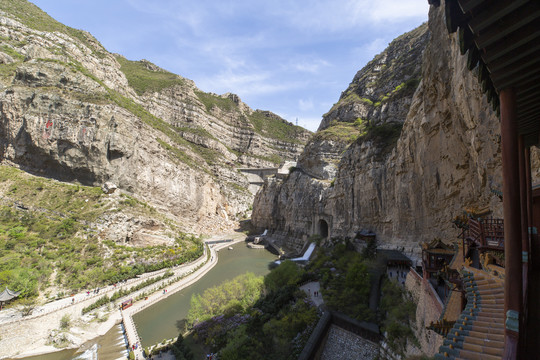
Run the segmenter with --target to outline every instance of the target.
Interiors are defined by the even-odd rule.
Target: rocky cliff
[[[232,226],[234,220],[248,209],[252,200],[246,178],[235,169],[242,167],[274,166],[284,160],[294,158],[300,153],[309,135],[308,131],[294,126],[270,112],[251,109],[234,94],[216,95],[202,92],[189,80],[168,72],[146,61],[130,61],[119,55],[109,53],[89,33],[64,26],[25,0],[0,0],[0,162],[15,165],[31,173],[86,185],[98,186],[108,181],[167,213],[185,230],[208,234]]]
[[[353,135],[348,141],[323,144],[321,152],[313,143],[308,144],[300,158],[299,169],[283,181],[276,179],[270,180],[256,196],[252,219],[256,226],[295,238],[315,234],[345,237],[353,237],[362,230],[374,231],[381,246],[401,246],[418,252],[418,243],[437,237],[452,241],[458,234],[450,222],[466,206],[478,207],[489,206],[500,216],[500,201],[489,189],[500,187],[500,155],[497,117],[490,109],[474,74],[466,69],[466,58],[460,55],[455,35],[447,35],[442,9],[431,8],[427,30],[423,26],[399,38],[358,73],[337,104],[326,114],[314,139],[333,141],[340,138],[339,133]],[[389,76],[380,76],[386,66],[394,68]],[[328,171],[333,161],[335,171]],[[333,156],[325,156],[334,148]]]

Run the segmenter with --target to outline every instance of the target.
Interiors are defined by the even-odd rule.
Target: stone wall
[[[407,349],[408,356],[422,353],[432,356],[437,353],[440,345],[442,345],[443,337],[431,330],[425,329],[432,322],[439,320],[442,310],[442,304],[438,296],[428,282],[423,279],[415,270],[411,268],[407,276],[405,284],[406,289],[412,294],[414,300],[417,305],[416,316],[416,322],[414,332],[420,344],[420,350],[410,344]]]

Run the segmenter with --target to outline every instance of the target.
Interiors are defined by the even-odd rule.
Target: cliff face
[[[109,181],[173,216],[184,230],[209,233],[232,226],[234,220],[248,209],[253,197],[247,190],[247,179],[235,169],[241,167],[273,166],[283,160],[294,158],[299,155],[309,135],[308,131],[294,126],[273,114],[251,109],[234,94],[217,95],[200,92],[191,81],[170,73],[146,61],[134,62],[108,52],[89,34],[60,24],[33,5],[23,0],[1,0],[0,5],[0,159],[3,164],[16,165],[31,173],[94,186]]]
[[[482,94],[476,77],[466,69],[466,58],[460,55],[455,36],[449,36],[444,24],[444,15],[441,10],[432,8],[429,17],[429,39],[421,56],[416,51],[417,59],[407,58],[405,69],[410,68],[407,64],[421,64],[421,79],[414,93],[395,102],[390,95],[387,101],[387,109],[395,109],[383,119],[372,109],[366,109],[370,122],[381,125],[354,140],[340,157],[335,177],[331,182],[311,175],[316,171],[296,172],[284,181],[275,180],[267,183],[254,200],[253,221],[259,227],[281,232],[287,232],[296,237],[324,232],[327,224],[330,236],[354,236],[360,230],[374,231],[382,245],[405,247],[418,252],[418,242],[438,237],[449,240],[455,239],[458,233],[451,225],[452,218],[460,213],[465,206],[490,206],[498,216],[501,210],[498,198],[492,194],[489,187],[500,188],[500,154],[498,132],[498,121]],[[328,131],[330,113],[336,121],[349,121],[354,117],[334,106],[323,121],[315,138],[322,132]],[[385,58],[384,52],[357,74],[349,89],[358,82],[357,89],[365,88],[360,79],[365,78],[364,71],[372,71],[377,60]],[[316,148],[309,144],[300,158],[317,158]],[[400,134],[386,124],[398,122],[402,114],[404,122]],[[373,94],[387,94],[394,84],[386,86],[380,83],[384,90],[372,89]],[[348,109],[360,108],[368,102],[361,99],[348,105]],[[396,135],[397,142],[389,141]],[[281,222],[270,220],[275,216]]]

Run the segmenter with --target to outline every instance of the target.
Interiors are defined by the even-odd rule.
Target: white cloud
[[[317,73],[323,68],[330,66],[329,62],[326,61],[321,59],[316,59],[318,60],[308,61],[304,61],[294,62],[292,65],[293,69],[297,71],[305,72],[314,74]]]
[[[198,85],[202,89],[214,89],[218,92],[232,92],[237,94],[241,97],[257,95],[265,95],[278,93],[283,91],[287,91],[300,87],[302,83],[291,81],[279,81],[272,73],[264,72],[236,73],[230,70],[227,70],[216,75],[196,80]]]
[[[406,18],[425,18],[427,21],[427,15],[429,7],[428,2],[423,0],[409,0],[405,1],[401,0],[386,0],[382,1],[378,1],[370,2],[371,7],[369,11],[370,18],[376,21],[394,21]]]
[[[282,0],[273,2],[273,8],[268,10],[275,12],[276,16],[284,18],[292,27],[314,31],[334,31],[368,29],[370,23],[395,22],[412,18],[427,19],[427,15],[429,6],[427,0],[383,0],[379,1],[357,0],[336,0],[332,1],[322,0],[314,0],[294,1]]]
[[[305,100],[303,99],[299,99],[298,104],[299,109],[302,111],[308,111],[313,109],[314,108],[314,104],[312,99]]]
[[[311,117],[303,118],[305,117],[300,117],[298,121],[298,125],[303,127],[313,132],[316,132],[321,122],[322,118],[323,117]]]

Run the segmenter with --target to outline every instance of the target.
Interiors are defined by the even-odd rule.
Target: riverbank
[[[136,326],[133,320],[133,315],[156,303],[165,299],[179,291],[195,283],[213,268],[218,262],[218,257],[217,252],[232,245],[240,242],[244,242],[246,236],[242,235],[231,239],[232,241],[217,244],[208,246],[210,253],[207,257],[208,261],[205,262],[200,269],[172,284],[162,291],[157,291],[143,300],[136,303],[122,312],[122,317],[126,332],[126,335],[130,349],[135,345],[138,345],[134,352],[137,359],[143,359],[143,349],[141,340]],[[218,237],[214,237],[208,242],[222,240]],[[230,238],[230,236],[225,236],[225,238]]]
[[[128,295],[87,315],[81,315],[83,308],[93,303],[100,297],[106,295],[110,296],[120,288],[129,288],[152,277],[158,276],[167,270],[174,270],[174,277],[182,277],[176,284],[180,283],[185,287],[198,280],[217,263],[217,256],[214,252],[220,248],[230,246],[230,244],[244,241],[245,235],[241,233],[217,235],[210,240],[232,238],[234,242],[225,243],[210,247],[211,256],[207,263],[207,252],[194,262],[174,268],[161,270],[150,274],[145,274],[136,279],[132,279],[121,286],[103,288],[97,296],[80,293],[71,298],[63,299],[36,309],[33,315],[27,318],[18,317],[13,314],[0,318],[0,359],[13,358],[18,358],[54,352],[72,348],[78,348],[98,337],[103,335],[122,319],[122,314],[118,311],[117,303],[159,287],[161,282],[156,283]],[[60,348],[47,344],[52,340],[50,336],[52,332],[59,331],[61,319],[67,315],[70,319],[70,327],[59,332],[59,337],[67,339],[68,345]],[[180,286],[171,283],[165,296],[157,296],[153,303],[164,299],[177,291],[181,290]],[[170,281],[170,278],[161,281],[163,282]],[[142,299],[139,303],[145,303]]]

